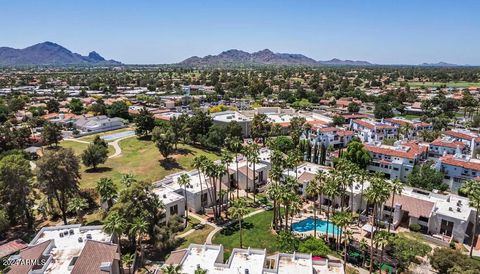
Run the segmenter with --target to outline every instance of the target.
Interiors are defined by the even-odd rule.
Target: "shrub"
[[[326,256],[330,251],[330,250],[327,244],[321,239],[317,239],[312,237],[308,237],[305,241],[301,242],[299,247],[299,251],[303,253],[310,253],[314,256]]]
[[[409,227],[410,230],[415,232],[419,232],[421,230],[421,226],[418,224],[410,224]]]

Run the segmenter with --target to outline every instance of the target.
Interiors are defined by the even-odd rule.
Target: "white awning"
[[[366,224],[361,228],[365,231],[371,233],[376,231],[376,228],[372,227],[370,224]]]

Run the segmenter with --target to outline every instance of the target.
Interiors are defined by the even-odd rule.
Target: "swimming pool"
[[[109,141],[122,138],[131,136],[135,135],[135,131],[123,131],[121,132],[115,133],[107,135],[101,136],[100,138],[106,141]]]
[[[311,217],[298,222],[292,224],[292,227],[293,231],[298,232],[303,232],[312,231],[314,228],[314,219]],[[326,233],[327,231],[327,221],[317,219],[316,226],[316,231],[320,233]],[[332,222],[328,222],[328,233],[336,235],[340,234],[340,228],[336,227]]]

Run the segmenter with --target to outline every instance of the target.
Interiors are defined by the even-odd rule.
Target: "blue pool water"
[[[135,132],[133,131],[122,131],[124,132],[120,132],[108,135],[102,136],[101,135],[101,139],[106,140],[104,141],[109,141],[121,138],[135,135]]]
[[[312,218],[307,218],[299,222],[293,223],[292,226],[293,231],[299,232],[303,232],[312,231],[314,228],[314,219]],[[316,231],[322,233],[326,233],[327,229],[327,221],[317,219],[316,226]],[[332,222],[328,222],[328,233],[336,235],[340,234],[340,229],[333,224]]]

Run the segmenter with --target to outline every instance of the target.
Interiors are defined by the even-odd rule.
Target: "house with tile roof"
[[[99,274],[106,273],[117,274],[121,273],[119,264],[120,258],[120,251],[117,244],[117,236],[103,232],[102,226],[83,226],[79,224],[66,225],[47,227],[42,228],[32,240],[26,249],[22,250],[18,255],[13,255],[9,259],[13,263],[6,273],[11,274],[28,274],[32,273],[45,274],[66,274],[70,273],[79,274]]]
[[[428,153],[429,157],[440,157],[449,154],[449,155],[460,154],[465,154],[468,152],[468,148],[464,143],[460,141],[456,141],[456,140],[450,137],[446,137],[436,139],[429,144],[429,148]]]
[[[317,145],[318,146],[323,146],[326,148],[330,146],[337,149],[346,147],[348,143],[353,139],[354,133],[353,131],[344,129],[345,128],[330,127],[321,125],[319,126],[312,126],[310,129],[306,129],[302,135],[301,139],[307,139],[310,143],[311,146]],[[312,156],[308,158],[313,158]]]
[[[357,119],[350,121],[350,129],[354,131],[356,136],[359,137],[362,142],[369,143],[380,142],[387,138],[393,138],[397,137],[398,133],[398,128],[389,124],[388,124],[383,121],[378,122],[374,120],[368,119]]]
[[[444,181],[449,185],[451,190],[455,191],[459,189],[465,181],[474,179],[478,179],[480,176],[480,159],[475,159],[467,155],[461,154],[456,154],[454,155],[446,155],[439,158],[435,166],[436,169],[444,173]]]
[[[413,141],[408,142],[396,142],[393,146],[376,143],[377,144],[365,144],[364,147],[370,154],[372,159],[370,164],[366,168],[371,172],[383,172],[388,179],[398,179],[402,181],[406,181],[407,177],[412,171],[414,166],[427,157],[428,147]]]

